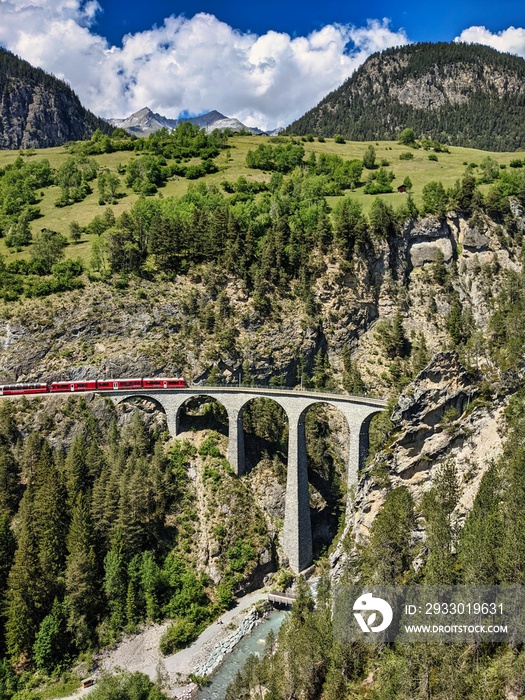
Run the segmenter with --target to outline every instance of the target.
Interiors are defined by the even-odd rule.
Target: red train
[[[12,395],[69,392],[102,391],[123,391],[145,389],[149,390],[154,389],[180,389],[188,386],[184,378],[149,378],[121,379],[88,380],[84,381],[64,381],[47,383],[23,384],[16,384],[0,386],[0,395]]]

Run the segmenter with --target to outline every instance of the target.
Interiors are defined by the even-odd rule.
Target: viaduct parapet
[[[196,397],[211,397],[226,409],[229,425],[228,460],[237,475],[241,476],[245,470],[243,414],[248,403],[255,398],[268,398],[279,404],[285,411],[289,424],[288,457],[283,546],[291,568],[297,573],[309,567],[312,562],[312,545],[305,432],[305,416],[308,408],[317,403],[327,404],[339,410],[345,417],[348,424],[350,435],[348,461],[348,493],[347,508],[351,505],[359,474],[368,450],[368,428],[371,417],[382,410],[387,404],[382,400],[353,396],[289,390],[240,387],[189,387],[172,391],[144,391],[130,393],[125,391],[105,392],[116,403],[131,399],[143,398],[151,400],[160,406],[165,412],[169,431],[174,436],[178,436],[181,408],[188,399]]]

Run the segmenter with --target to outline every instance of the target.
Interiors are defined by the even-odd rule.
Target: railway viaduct
[[[368,449],[368,430],[370,419],[387,405],[384,401],[370,398],[312,392],[299,392],[294,390],[239,387],[190,387],[173,391],[116,391],[106,394],[117,404],[130,399],[144,398],[153,401],[165,412],[169,431],[174,436],[178,435],[181,408],[188,399],[196,397],[210,397],[220,403],[226,410],[229,424],[228,460],[238,477],[244,473],[245,467],[243,412],[249,402],[256,398],[270,398],[284,409],[289,423],[288,457],[283,546],[291,568],[298,573],[312,564],[312,545],[305,433],[305,414],[309,407],[318,403],[328,404],[339,410],[346,418],[350,433],[348,464],[348,498],[347,509],[351,504],[352,494],[357,484],[359,470],[362,465]]]

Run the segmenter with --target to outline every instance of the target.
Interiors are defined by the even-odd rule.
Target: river
[[[230,654],[226,656],[224,661],[213,676],[211,684],[198,692],[198,700],[224,700],[227,687],[234,679],[238,671],[241,670],[247,658],[252,654],[263,655],[265,648],[265,639],[272,629],[276,634],[287,613],[280,610],[273,610],[261,624],[254,628],[252,632],[241,640]]]

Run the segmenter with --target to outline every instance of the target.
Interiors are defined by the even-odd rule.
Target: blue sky
[[[67,81],[90,110],[103,117],[124,117],[146,106],[168,117],[217,110],[248,125],[269,129],[290,124],[348,78],[373,52],[417,41],[465,41],[484,44],[525,57],[525,0],[435,2],[431,0],[348,2],[332,0],[266,0],[265,4],[238,0],[226,4],[209,0],[0,0],[0,45]]]
[[[494,33],[512,26],[525,26],[525,0],[481,0],[477,2],[457,0],[446,2],[375,0],[370,2],[323,0],[301,2],[281,0],[267,0],[263,3],[246,1],[225,3],[214,0],[113,0],[101,4],[104,10],[98,18],[96,28],[113,43],[118,44],[124,34],[141,30],[163,22],[164,18],[172,14],[190,17],[199,12],[206,12],[240,30],[262,34],[271,29],[295,35],[305,35],[327,24],[337,23],[361,26],[369,19],[386,17],[391,19],[392,26],[397,29],[404,27],[412,41],[451,41],[465,28],[475,25],[483,25]]]

